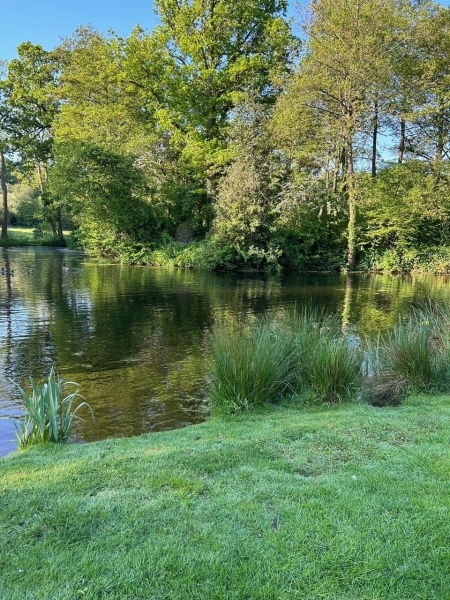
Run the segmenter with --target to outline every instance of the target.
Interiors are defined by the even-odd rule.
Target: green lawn
[[[180,430],[83,445],[55,446],[27,451],[0,459],[0,598],[6,600],[109,599],[124,600],[229,599],[442,600],[450,599],[450,397],[412,397],[402,408],[378,408],[348,404],[332,408],[312,409],[279,408],[244,415],[228,420],[214,420]]]
[[[8,237],[4,240],[0,240],[0,246],[8,247],[9,246],[21,246],[34,245],[38,246],[47,245],[55,245],[55,241],[50,231],[41,227],[39,235],[34,234],[39,230],[32,227],[24,227],[8,226]],[[63,231],[64,236],[67,236],[71,233],[68,231]]]

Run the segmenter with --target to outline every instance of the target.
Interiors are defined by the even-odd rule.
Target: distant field
[[[39,245],[46,245],[50,242],[55,241],[49,229],[44,228],[24,227],[8,226],[8,236],[6,240],[0,240],[0,245],[3,246]],[[64,236],[70,235],[70,231],[63,231]]]

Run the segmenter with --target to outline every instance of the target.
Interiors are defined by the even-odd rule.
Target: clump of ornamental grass
[[[439,302],[430,300],[426,303],[421,305],[415,312],[416,322],[426,322],[428,330],[428,343],[433,355],[433,383],[432,387],[437,390],[442,391],[448,391],[450,387],[450,307],[446,304]]]
[[[391,329],[387,331],[384,343],[383,353],[384,353],[383,361],[385,365],[389,365],[391,370],[399,376],[404,378],[411,390],[416,392],[425,391],[433,381],[435,358],[435,349],[431,343],[429,319],[423,313],[414,312],[405,323],[399,318],[398,323]]]
[[[450,347],[449,325],[450,320],[448,311],[435,305],[428,304],[414,309],[406,321],[399,317],[398,323],[383,335],[379,335],[375,343],[367,342],[363,370],[362,398],[371,404],[378,406],[396,405],[400,404],[408,392],[426,392],[448,386]]]
[[[338,315],[329,315],[325,311],[311,307],[305,307],[298,314],[288,317],[284,324],[289,330],[297,351],[298,369],[298,375],[297,388],[311,390],[316,401],[329,403],[348,399],[353,396],[360,380],[360,374],[361,354],[359,344],[342,330],[342,326]]]
[[[320,402],[334,402],[350,398],[354,393],[359,382],[361,359],[359,346],[349,343],[348,337],[342,331],[338,318],[328,315],[324,312],[307,306],[298,313],[279,315],[237,325],[218,324],[211,334],[208,347],[209,372],[209,404],[212,414],[233,414],[268,401],[272,401],[294,392],[312,391],[316,400]]]
[[[360,382],[360,368],[361,362],[359,348],[349,344],[348,339],[343,335],[333,335],[332,331],[327,330],[322,332],[321,336],[307,357],[304,369],[304,376],[308,385],[312,390],[317,401],[331,403],[351,399],[355,394]]]
[[[21,387],[17,386],[21,394],[24,413],[23,420],[16,427],[16,433],[20,448],[47,442],[66,442],[70,434],[74,419],[78,410],[85,405],[94,419],[91,407],[78,392],[78,388],[72,393],[65,395],[69,386],[79,386],[74,382],[67,382],[56,374],[52,366],[47,381],[40,385],[35,383],[32,377],[30,377],[30,392],[26,393]],[[77,399],[83,400],[74,407]]]
[[[208,340],[209,386],[209,405],[212,414],[234,414],[269,401],[274,401],[291,388],[295,375],[297,353],[290,335],[285,335],[285,328],[279,322],[262,319],[254,323],[248,322],[232,325],[220,324],[213,329]]]

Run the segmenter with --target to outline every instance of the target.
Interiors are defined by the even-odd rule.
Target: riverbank
[[[183,243],[166,238],[163,242],[149,244],[119,243],[108,254],[107,261],[123,264],[173,268],[184,268],[205,271],[229,271],[279,273],[286,272],[332,273],[346,272],[344,255],[323,254],[286,256],[282,251],[267,256],[263,253],[257,260],[243,255],[231,247],[213,238]],[[411,248],[407,251],[391,249],[375,252],[370,250],[361,254],[358,258],[356,272],[403,275],[408,274],[448,275],[450,271],[450,246],[433,246],[419,249]],[[50,233],[31,228],[9,226],[8,231],[8,238],[0,241],[0,248],[36,246],[65,247],[74,248],[76,245],[71,232],[65,230],[63,239],[53,237]],[[95,257],[99,253],[89,248],[86,252]]]
[[[8,226],[8,236],[4,239],[0,239],[0,248],[12,248],[32,246],[43,246],[59,248],[66,248],[66,242],[64,238],[58,238],[54,236],[48,231],[38,228]],[[67,237],[71,234],[66,230],[63,234]]]
[[[0,459],[0,531],[4,546],[0,558],[0,597],[15,600],[38,598],[67,599],[84,598],[133,599],[327,599],[442,599],[450,590],[449,540],[450,396],[422,397],[409,398],[402,407],[383,409],[354,404],[302,410],[286,406],[224,420],[214,420],[179,430],[81,445],[55,446],[27,451]]]

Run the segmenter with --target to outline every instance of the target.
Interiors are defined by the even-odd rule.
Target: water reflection
[[[399,313],[409,310],[412,303],[430,297],[449,298],[449,287],[447,278],[309,274],[272,277],[253,273],[225,274],[99,264],[79,253],[40,248],[2,250],[1,259],[6,271],[14,269],[14,277],[0,277],[0,455],[15,448],[11,417],[20,416],[19,396],[13,381],[26,386],[28,376],[39,379],[46,375],[53,364],[66,379],[77,381],[95,413],[95,425],[88,420],[77,425],[76,437],[89,441],[106,437],[139,434],[146,431],[179,427],[202,420],[198,409],[202,402],[205,371],[202,348],[205,333],[216,320],[234,320],[241,317],[311,304],[342,315],[342,327],[356,329],[360,335],[371,335],[394,324]]]

